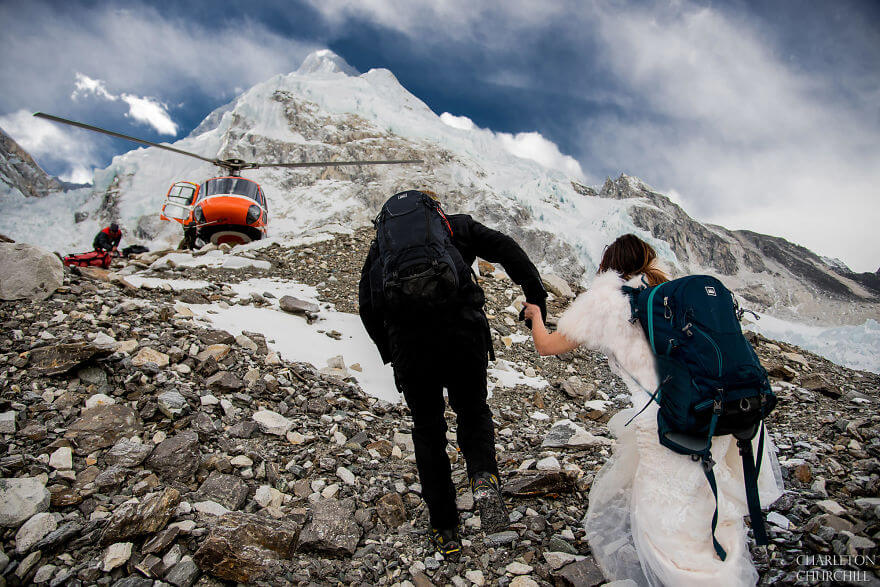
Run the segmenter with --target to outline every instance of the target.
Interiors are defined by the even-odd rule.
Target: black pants
[[[482,470],[498,475],[492,417],[487,401],[487,343],[485,331],[478,326],[452,331],[444,329],[422,331],[420,335],[392,336],[392,360],[397,388],[404,396],[413,417],[413,442],[423,497],[429,510],[431,526],[440,529],[457,527],[458,515],[455,502],[456,493],[451,478],[451,468],[447,453],[445,406],[443,387],[447,389],[450,405],[457,416],[457,441],[466,462],[469,477]]]

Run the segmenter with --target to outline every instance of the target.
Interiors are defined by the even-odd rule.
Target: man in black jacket
[[[491,335],[483,307],[485,296],[474,278],[463,284],[460,298],[471,302],[452,306],[448,309],[405,316],[386,315],[381,300],[373,299],[381,290],[382,270],[377,241],[374,239],[363,268],[359,288],[359,313],[368,333],[377,346],[383,361],[392,363],[397,388],[404,396],[413,418],[413,442],[423,497],[429,510],[432,538],[437,550],[446,556],[455,556],[460,550],[455,489],[451,479],[451,468],[447,453],[444,387],[457,420],[457,441],[466,462],[471,487],[484,529],[495,532],[506,526],[509,519],[500,494],[492,417],[487,401],[487,354],[491,353]],[[513,281],[522,287],[528,302],[538,305],[546,317],[546,294],[537,269],[522,249],[513,239],[476,221],[469,215],[447,215],[452,234],[452,243],[470,267],[477,257],[501,264]]]
[[[105,251],[116,252],[119,244],[122,237],[122,233],[118,226],[118,224],[114,222],[100,231],[95,237],[93,241],[93,248],[97,251]]]

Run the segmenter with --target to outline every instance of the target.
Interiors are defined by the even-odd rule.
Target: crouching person
[[[377,232],[364,265],[359,287],[359,313],[368,333],[377,346],[384,362],[392,362],[397,390],[402,393],[412,415],[415,455],[423,496],[429,512],[432,542],[440,553],[450,558],[460,552],[456,498],[447,451],[444,387],[456,416],[458,445],[464,457],[474,497],[484,529],[489,533],[505,528],[509,518],[502,499],[496,455],[492,415],[487,402],[487,355],[492,355],[491,336],[483,305],[486,300],[471,268],[477,256],[502,265],[513,281],[522,287],[528,301],[544,310],[546,295],[537,270],[520,246],[511,238],[483,225],[464,214],[444,215],[433,193],[413,190],[394,195],[386,202],[375,221]]]

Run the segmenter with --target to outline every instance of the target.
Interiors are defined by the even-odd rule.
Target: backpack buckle
[[[715,464],[716,464],[711,455],[712,454],[703,455],[700,459],[701,463],[705,473],[707,473],[713,469]]]
[[[714,400],[713,405],[713,413],[720,415],[722,414],[722,402],[719,400]]]

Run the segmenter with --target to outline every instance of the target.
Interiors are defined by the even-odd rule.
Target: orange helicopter
[[[265,167],[287,167],[291,168],[335,166],[400,164],[421,163],[421,160],[363,160],[324,162],[255,163],[233,158],[227,159],[209,158],[173,147],[141,139],[94,126],[43,113],[37,112],[34,116],[170,151],[211,163],[227,171],[228,175],[211,178],[200,184],[184,181],[175,182],[167,192],[160,216],[162,220],[178,222],[184,229],[184,238],[181,245],[191,249],[196,248],[199,240],[216,244],[243,244],[266,237],[268,228],[268,208],[265,194],[258,183],[240,176],[241,170]]]

